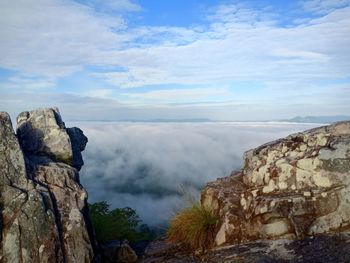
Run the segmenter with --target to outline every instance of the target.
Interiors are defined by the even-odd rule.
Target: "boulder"
[[[78,170],[73,166],[76,153],[81,160],[81,153],[77,151],[84,148],[87,140],[81,131],[75,131],[78,135],[72,140],[61,118],[58,109],[50,108],[21,113],[17,119],[17,137],[13,130],[11,120],[7,113],[0,113],[0,201],[1,215],[0,228],[2,236],[0,243],[0,261],[5,263],[10,262],[91,262],[93,258],[93,248],[95,244],[92,230],[88,228],[89,220],[87,210],[87,193],[80,184]]]
[[[244,154],[244,164],[242,170],[233,173],[228,177],[219,179],[207,185],[203,191],[201,197],[202,204],[212,209],[219,218],[219,222],[215,242],[217,246],[225,244],[234,244],[261,239],[301,239],[307,236],[311,236],[333,232],[342,232],[350,229],[350,122],[340,122],[327,126],[318,128],[295,134],[248,151]]]
[[[138,261],[138,257],[134,250],[130,247],[129,243],[125,240],[123,241],[115,240],[103,245],[101,245],[101,248],[102,262],[107,263],[134,263]]]
[[[137,262],[138,258],[135,252],[129,245],[127,241],[124,241],[121,245],[118,251],[118,262],[123,263],[133,263]]]
[[[57,108],[51,108],[49,109],[40,109],[28,112],[22,112],[17,118],[17,134],[23,150],[27,155],[38,155],[47,156],[56,161],[63,162],[72,166],[73,158],[73,151],[71,141]]]

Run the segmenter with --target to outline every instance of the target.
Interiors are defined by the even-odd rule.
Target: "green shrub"
[[[104,201],[102,202],[98,202],[93,204],[89,204],[89,209],[90,215],[95,232],[97,240],[100,244],[104,244],[112,240],[122,240],[126,239],[130,242],[134,242],[142,240],[151,240],[153,237],[151,230],[143,225],[139,231],[139,225],[141,221],[138,216],[134,210],[128,207],[123,208],[119,208],[112,210],[109,209],[110,205]]]
[[[203,252],[209,248],[213,245],[216,227],[218,219],[214,214],[211,209],[205,207],[198,203],[193,203],[191,206],[176,214],[171,221],[167,234],[169,243],[170,242],[178,243],[188,250],[193,251],[200,249]]]

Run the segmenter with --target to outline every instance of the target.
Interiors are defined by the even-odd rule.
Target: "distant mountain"
[[[129,119],[109,120],[102,120],[104,119],[98,120],[86,120],[72,119],[68,121],[75,122],[149,122],[151,123],[156,122],[154,123],[163,122],[214,122],[213,120],[206,118],[190,118],[188,119]]]
[[[307,116],[303,117],[299,116],[289,119],[285,120],[282,121],[294,122],[303,123],[331,123],[341,121],[350,120],[350,116],[342,115],[337,115],[333,116]]]

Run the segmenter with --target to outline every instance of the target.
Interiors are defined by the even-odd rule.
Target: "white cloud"
[[[1,92],[0,101],[1,109],[9,112],[14,119],[19,112],[42,107],[58,106],[66,120],[123,120],[184,119],[207,118],[214,120],[265,120],[288,119],[296,116],[315,115],[347,115],[350,111],[350,88],[348,84],[344,83],[336,85],[316,86],[311,89],[304,89],[296,90],[293,86],[285,91],[277,88],[265,90],[246,95],[239,94],[227,95],[224,99],[220,98],[216,101],[207,101],[200,96],[199,91],[194,90],[194,98],[198,97],[196,102],[186,100],[172,101],[171,94],[161,94],[156,104],[151,100],[141,104],[139,99],[126,98],[124,101],[113,99],[108,90],[99,94],[90,90],[92,97],[58,92],[45,92],[41,89],[34,92],[24,92],[8,89]],[[215,92],[215,89],[207,88],[208,95]],[[224,97],[227,92],[223,89],[219,95]],[[178,95],[185,98],[185,94]],[[277,86],[273,82],[271,86]]]
[[[113,90],[111,89],[92,89],[94,90],[89,90],[85,92],[85,95],[90,97],[99,98],[108,98],[113,92]]]
[[[350,4],[350,0],[303,0],[305,1],[300,1],[299,3],[305,10],[310,11],[321,14],[329,13],[329,12],[334,10],[338,8],[344,7]]]
[[[96,57],[105,50],[119,48],[121,41],[119,36],[111,31],[111,28],[124,28],[124,20],[120,17],[109,17],[98,15],[91,9],[87,7],[67,1],[45,0],[16,0],[12,1],[1,1],[0,6],[0,33],[1,37],[0,48],[0,67],[16,70],[22,73],[48,77],[57,77],[70,74],[83,68],[85,65],[92,64],[96,61]]]
[[[88,189],[90,202],[106,200],[116,207],[129,206],[137,210],[144,221],[153,225],[169,219],[174,210],[184,205],[183,190],[195,193],[197,198],[202,185],[219,177],[227,176],[231,171],[239,168],[242,163],[242,155],[244,151],[295,132],[314,127],[308,124],[224,123],[118,123],[73,123],[83,130],[89,139],[87,147],[83,153],[85,164],[81,172],[81,182]]]
[[[108,83],[120,88],[135,88],[147,85],[179,84],[192,86],[196,85],[221,87],[235,81],[254,80],[283,89],[292,86],[307,89],[309,84],[316,81],[349,77],[350,68],[350,8],[336,5],[344,8],[334,9],[319,17],[293,27],[279,26],[273,14],[254,10],[240,5],[221,5],[211,12],[209,27],[146,27],[128,28],[126,21],[120,16],[112,16],[96,12],[93,8],[69,1],[17,0],[15,1],[2,1],[0,11],[0,33],[2,37],[0,44],[0,67],[18,71],[23,75],[39,76],[42,81],[46,77],[50,85],[58,78],[83,69],[87,65],[106,67],[116,66],[124,71],[91,72]],[[138,9],[132,2],[124,1],[112,1],[125,6],[114,7],[121,9]],[[108,0],[105,5],[113,2]]]
[[[124,93],[124,95],[132,99],[141,99],[141,101],[149,102],[154,103],[154,102],[159,103],[171,103],[173,102],[184,103],[213,100],[214,98],[227,99],[233,96],[232,92],[228,89],[224,88],[184,88],[182,89],[160,90],[155,90],[142,93]]]
[[[127,11],[131,12],[140,11],[141,7],[139,5],[132,1],[128,0],[92,0],[84,2],[84,3],[99,9],[103,8],[103,11]]]
[[[17,75],[10,77],[6,83],[1,83],[0,81],[0,89],[8,89],[6,90],[13,89],[25,89],[34,91],[40,89],[44,89],[51,88],[55,86],[55,80],[47,77],[39,77],[28,75],[17,74]]]
[[[220,85],[229,83],[235,80],[256,80],[264,82],[281,81],[299,82],[298,87],[303,83],[317,80],[343,78],[349,76],[350,64],[350,35],[348,31],[350,24],[350,8],[343,8],[335,11],[321,18],[314,19],[306,24],[302,24],[293,28],[278,27],[267,23],[245,23],[233,21],[213,23],[208,31],[198,32],[191,42],[185,45],[160,45],[144,48],[134,48],[115,52],[115,62],[123,65],[126,70],[122,72],[115,72],[101,73],[99,76],[105,79],[111,84],[125,88],[139,87],[144,85],[167,84],[175,83],[187,85],[200,84],[215,84]]]

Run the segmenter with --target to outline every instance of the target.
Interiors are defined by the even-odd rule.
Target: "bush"
[[[186,249],[191,251],[195,251],[199,249],[203,252],[212,246],[214,241],[216,227],[218,219],[214,214],[211,209],[205,207],[198,203],[193,203],[191,206],[176,214],[171,221],[167,234],[169,242],[173,242],[178,243]]]
[[[108,209],[110,205],[104,201],[102,202],[98,202],[93,204],[89,204],[89,209],[90,215],[95,232],[97,240],[100,244],[105,244],[112,240],[122,240],[126,239],[130,242],[134,242],[144,240],[150,240],[154,237],[152,233],[148,228],[143,225],[139,231],[139,224],[141,221],[138,216],[134,210],[128,207],[124,208],[119,208],[112,210]]]

